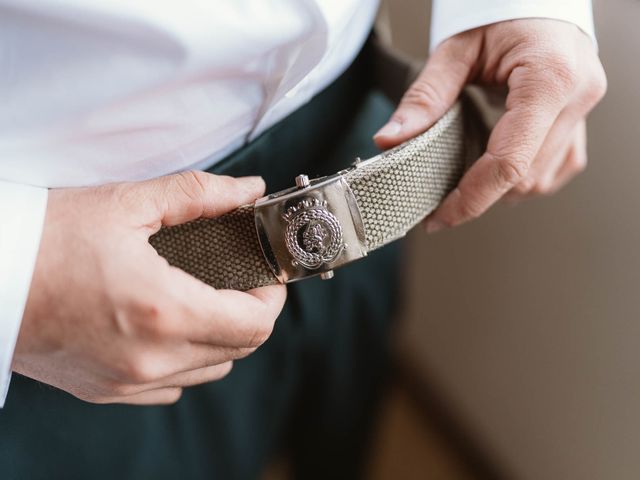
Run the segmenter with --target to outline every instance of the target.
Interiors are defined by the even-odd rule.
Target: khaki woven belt
[[[326,279],[333,277],[333,270],[352,261],[363,258],[370,252],[403,236],[433,210],[457,183],[467,167],[479,155],[487,133],[470,99],[458,103],[425,133],[395,148],[364,161],[357,160],[352,167],[331,176],[310,180],[304,174],[295,178],[296,187],[267,196],[215,219],[201,219],[181,225],[163,228],[150,239],[150,243],[168,262],[216,288],[244,290],[279,283],[285,283],[318,275]]]

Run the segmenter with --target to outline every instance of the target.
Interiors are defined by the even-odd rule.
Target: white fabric
[[[0,407],[3,406],[9,384],[12,357],[19,330],[38,250],[47,202],[47,189],[0,181],[0,355]]]
[[[430,32],[430,49],[432,50],[444,40],[458,33],[482,26],[487,25],[501,21],[526,18],[546,18],[565,21],[575,24],[595,41],[594,25],[591,0],[434,0],[432,10],[432,24]]]
[[[0,354],[0,404],[10,375],[11,360],[32,274],[46,206],[46,188],[94,185],[123,180],[138,180],[212,164],[294,111],[335,79],[353,59],[370,32],[379,0],[217,0],[0,0],[0,212]],[[564,19],[592,32],[589,0],[520,1],[504,0],[435,0],[433,35],[435,43],[454,33],[503,19],[538,16]]]

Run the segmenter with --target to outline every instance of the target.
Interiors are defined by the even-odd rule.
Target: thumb
[[[228,176],[215,175],[199,171],[188,171],[143,182],[143,193],[149,197],[156,209],[156,219],[161,221],[161,225],[170,226],[187,222],[202,217],[216,217],[228,212],[240,206],[251,202],[262,195],[265,190],[265,184],[262,178],[256,176],[235,178]]]
[[[476,40],[477,35],[472,32],[467,32],[449,39],[438,46],[429,59],[418,77],[405,93],[399,105],[387,124],[380,129],[374,136],[374,141],[379,148],[385,149],[390,148],[410,139],[425,131],[437,121],[453,105],[469,77],[480,51],[481,41]]]

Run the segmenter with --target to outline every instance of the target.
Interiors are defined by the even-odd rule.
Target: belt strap
[[[369,252],[403,236],[433,210],[458,182],[467,167],[479,154],[484,146],[486,131],[473,104],[467,99],[459,102],[430,129],[412,140],[330,177],[309,182],[303,177],[297,178],[298,188],[269,196],[214,219],[202,219],[176,226],[163,228],[149,240],[153,247],[172,264],[215,288],[244,290],[308,277],[317,274],[330,279],[333,269],[364,256]]]

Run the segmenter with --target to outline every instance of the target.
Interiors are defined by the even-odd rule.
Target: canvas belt
[[[163,228],[150,239],[150,243],[170,264],[183,270],[215,288],[244,290],[279,283],[286,283],[319,275],[325,279],[332,278],[334,269],[365,257],[369,253],[403,236],[433,210],[456,185],[467,167],[481,153],[487,132],[471,99],[463,98],[426,132],[395,148],[367,160],[357,159],[351,167],[330,176],[312,179],[303,174],[295,178],[295,187],[269,195],[217,218],[196,220],[185,224]],[[397,97],[407,82],[399,82],[396,92],[391,91],[390,96]],[[402,76],[388,74],[393,69],[383,68],[382,72],[396,81]]]

